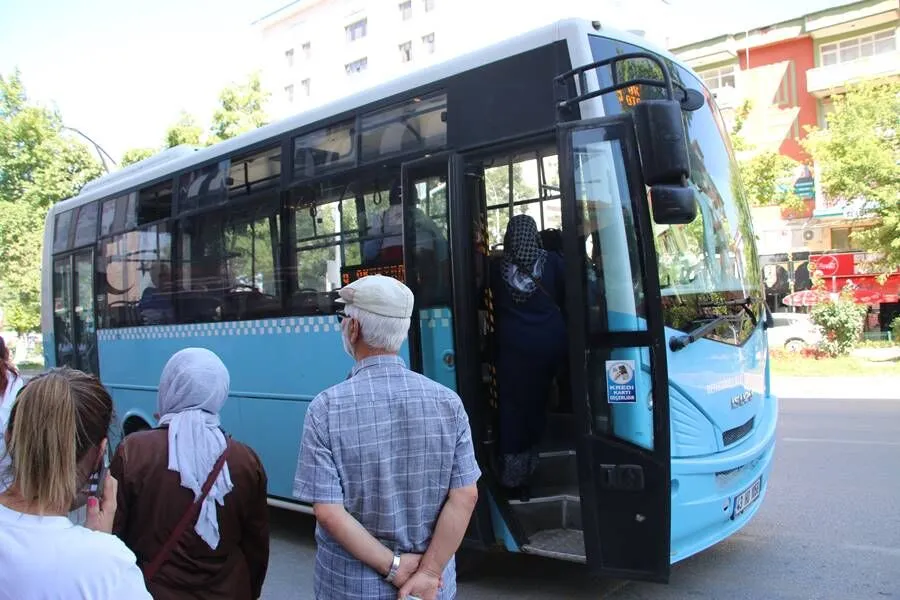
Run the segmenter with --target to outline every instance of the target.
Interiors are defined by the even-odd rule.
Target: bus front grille
[[[726,446],[732,445],[745,437],[752,431],[754,423],[754,417],[747,421],[747,422],[739,426],[726,431],[723,434],[723,444]]]

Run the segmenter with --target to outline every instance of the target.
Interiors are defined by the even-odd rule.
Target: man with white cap
[[[393,277],[367,276],[339,290],[343,310],[338,312],[345,351],[356,361],[351,378],[317,395],[307,410],[293,493],[300,500],[312,504],[318,522],[314,596],[318,599],[393,599],[410,595],[424,600],[456,598],[454,554],[461,543],[477,500],[476,482],[481,473],[475,460],[468,418],[460,399],[452,390],[408,369],[398,354],[408,332],[414,304],[413,293]]]

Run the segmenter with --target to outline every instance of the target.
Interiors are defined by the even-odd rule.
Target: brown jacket
[[[217,505],[220,535],[220,544],[214,551],[195,533],[192,522],[148,588],[155,600],[184,599],[207,600],[253,600],[260,597],[269,557],[269,532],[267,498],[267,478],[259,458],[248,446],[232,441],[227,461],[234,488],[224,499],[224,506]],[[139,565],[145,566],[153,560],[188,507],[193,501],[193,493],[180,485],[180,474],[168,470],[168,438],[166,428],[131,434],[119,445],[109,470],[118,481],[118,505],[113,531],[136,554]]]

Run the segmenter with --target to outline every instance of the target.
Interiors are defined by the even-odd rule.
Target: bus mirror
[[[697,204],[694,189],[689,187],[672,185],[653,185],[650,190],[650,196],[652,205],[653,219],[658,224],[674,225],[679,224],[688,224],[694,221],[697,215]]]
[[[645,184],[649,186],[660,184],[680,184],[690,173],[689,156],[685,130],[682,119],[682,106],[677,100],[644,100],[634,107],[635,126],[637,135]]]

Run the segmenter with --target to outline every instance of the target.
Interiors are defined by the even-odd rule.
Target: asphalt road
[[[514,598],[519,599],[713,599],[900,599],[900,400],[783,399],[774,470],[764,505],[751,523],[734,537],[673,567],[669,586],[604,580],[592,577],[580,566],[527,556],[501,554],[481,556],[469,575],[459,583],[460,599]],[[272,557],[263,599],[311,600],[314,550],[312,517],[273,509]]]

